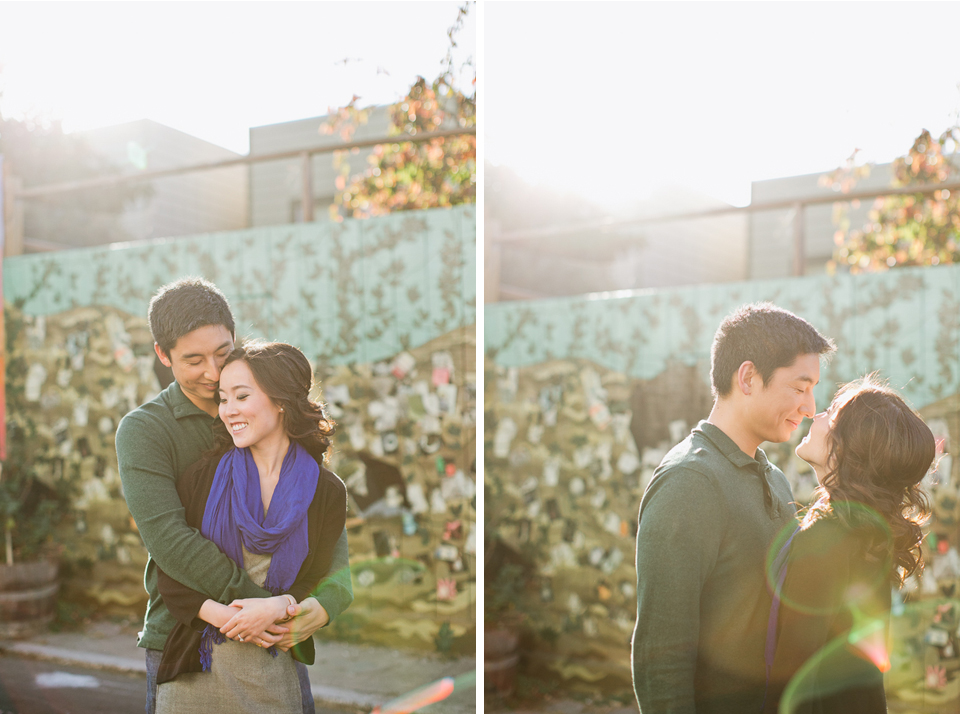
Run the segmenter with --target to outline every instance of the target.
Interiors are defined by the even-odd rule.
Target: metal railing
[[[486,237],[486,268],[491,274],[491,279],[485,282],[485,302],[495,302],[501,300],[501,294],[509,299],[532,299],[548,297],[523,288],[501,285],[498,278],[492,276],[499,276],[500,246],[504,244],[569,235],[589,231],[606,232],[614,229],[738,214],[793,209],[792,224],[793,276],[803,276],[806,259],[804,232],[804,209],[813,205],[844,203],[889,196],[906,195],[925,195],[940,191],[960,191],[960,181],[934,185],[894,187],[878,190],[853,191],[846,193],[755,203],[743,207],[725,206],[707,209],[617,220],[608,219],[500,233],[494,230]]]
[[[166,169],[125,174],[111,175],[25,188],[19,178],[12,174],[4,161],[4,182],[5,256],[21,254],[23,247],[23,201],[50,197],[83,190],[115,186],[136,182],[148,181],[196,172],[274,161],[296,159],[301,159],[301,222],[312,222],[314,218],[311,159],[314,155],[398,143],[421,143],[437,138],[476,134],[476,128],[457,128],[418,134],[402,134],[265,154],[250,154],[233,158]],[[61,247],[38,241],[38,249],[57,249]]]

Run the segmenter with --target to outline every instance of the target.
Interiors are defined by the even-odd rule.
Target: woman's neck
[[[265,515],[268,510],[272,501],[272,497],[278,483],[282,464],[290,445],[290,438],[283,432],[279,432],[276,437],[269,437],[262,439],[256,444],[250,447],[251,452],[258,470],[261,492],[261,498]]]
[[[290,447],[290,439],[285,433],[281,432],[274,437],[273,436],[262,439],[256,444],[249,447],[254,460],[256,464],[261,481],[268,479],[276,480],[279,475],[283,461]]]

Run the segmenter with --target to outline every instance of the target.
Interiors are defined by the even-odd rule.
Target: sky
[[[906,153],[923,127],[938,135],[956,121],[960,100],[960,56],[950,28],[960,27],[960,3],[799,2],[731,3],[531,3],[489,3],[484,7],[483,107],[485,160],[509,167],[529,183],[577,193],[607,208],[625,207],[679,185],[738,206],[750,204],[750,181],[833,170],[859,148],[858,160],[884,163]]]
[[[248,153],[250,127],[323,115],[360,94],[359,106],[393,103],[403,95],[419,74],[433,80],[440,72],[449,44],[446,30],[456,21],[459,2],[0,2],[0,105],[7,116],[18,118],[28,113],[62,120],[65,131],[82,130],[148,118],[241,153]],[[457,67],[470,56],[476,59],[476,12],[474,7],[459,35],[454,57]]]

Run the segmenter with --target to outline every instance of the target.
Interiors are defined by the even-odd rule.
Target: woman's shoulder
[[[322,462],[320,465],[320,473],[318,483],[318,488],[323,488],[329,491],[346,494],[346,486],[336,473],[328,469]]]
[[[334,502],[342,502],[346,509],[347,497],[347,490],[343,481],[332,471],[323,464],[318,462],[320,468],[316,490],[313,500],[314,505],[321,506]]]
[[[840,518],[835,514],[831,513],[822,515],[804,526],[794,539],[792,550],[795,557],[809,557],[825,559],[860,557],[866,550],[876,546],[878,539],[883,540],[885,531],[882,525],[872,519],[849,520]]]

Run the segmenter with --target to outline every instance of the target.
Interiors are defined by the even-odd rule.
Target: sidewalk
[[[317,705],[367,711],[444,677],[457,677],[454,691],[445,700],[420,709],[427,714],[473,714],[476,710],[475,658],[466,657],[448,660],[434,655],[403,652],[381,647],[327,641],[317,647],[317,660],[309,669],[313,694]],[[135,673],[145,673],[144,652],[136,646],[136,633],[127,627],[108,622],[94,622],[80,632],[45,633],[29,639],[0,641],[0,651],[19,656],[57,661],[63,663]]]

